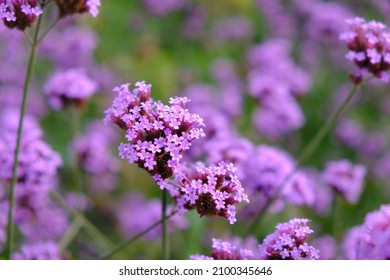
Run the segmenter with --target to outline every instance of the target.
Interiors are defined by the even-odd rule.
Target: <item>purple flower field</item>
[[[159,259],[227,260],[390,260],[390,51],[390,2],[386,0],[289,0],[225,0],[222,7],[219,1],[195,0],[0,0],[0,260]]]

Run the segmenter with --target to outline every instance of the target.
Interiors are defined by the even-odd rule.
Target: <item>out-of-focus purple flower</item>
[[[320,251],[320,255],[319,259],[322,260],[329,260],[334,259],[337,255],[337,243],[335,239],[331,236],[327,235],[319,237],[318,237],[312,240],[312,244],[314,248],[316,248]]]
[[[152,13],[156,15],[163,16],[164,16],[172,12],[174,12],[180,10],[187,4],[187,0],[163,0],[165,1],[157,0],[143,0],[143,2],[146,8]]]
[[[268,99],[266,103],[255,111],[253,115],[253,121],[254,125],[259,132],[260,133],[268,138],[268,139],[275,140],[286,134],[303,126],[305,122],[305,117],[303,114],[302,110],[298,104],[293,98],[279,99]]]
[[[378,160],[374,166],[374,172],[376,176],[385,181],[390,180],[390,153],[388,152],[387,152]]]
[[[26,244],[21,245],[20,251],[12,253],[12,259],[17,260],[60,260],[65,258],[60,254],[57,244],[50,242],[44,242],[40,243]]]
[[[268,23],[268,27],[271,32],[270,33],[271,36],[287,38],[292,38],[296,34],[295,25],[295,20],[293,16],[287,12],[287,8],[283,6],[282,1],[278,0],[271,1],[265,0],[257,0],[257,4],[260,11],[264,16]]]
[[[19,167],[17,175],[18,181],[18,186],[32,190],[47,190],[53,188],[57,170],[61,166],[62,162],[60,155],[53,151],[49,145],[41,139],[43,133],[34,119],[30,116],[26,116],[22,133],[21,148],[19,159]],[[0,178],[6,181],[10,181],[12,177],[12,170],[15,146],[16,142],[19,113],[15,111],[8,110],[0,114],[1,133],[0,131],[0,160],[1,164],[0,173]]]
[[[349,259],[387,260],[390,258],[390,205],[382,205],[379,210],[368,213],[365,218],[363,225],[354,228],[349,232],[344,240],[344,246],[345,256]]]
[[[212,250],[210,257],[202,255],[194,255],[190,256],[190,259],[195,260],[246,260],[255,259],[256,254],[252,250],[244,249],[238,247],[227,241],[223,241],[219,239],[213,239]]]
[[[387,72],[390,68],[390,33],[384,31],[385,25],[380,22],[374,21],[367,21],[362,18],[357,17],[346,20],[349,27],[349,31],[345,32],[340,35],[340,39],[346,42],[349,51],[346,56],[347,59],[354,62],[358,66],[359,70],[357,73],[352,74],[353,81],[358,84],[366,73],[370,73],[375,77],[380,79],[386,82],[389,81],[389,75]]]
[[[363,139],[362,144],[360,148],[360,151],[364,157],[373,158],[377,157],[379,155],[383,154],[388,143],[388,139],[386,134],[380,131],[374,131],[376,132],[371,132],[366,135]]]
[[[311,181],[316,183],[312,184],[314,195],[315,193],[315,202],[310,206],[316,213],[320,215],[324,215],[328,214],[331,209],[334,196],[334,192],[332,191],[331,187],[326,184],[323,180],[323,178],[320,173],[316,170],[307,170],[306,173],[309,177]]]
[[[200,6],[196,6],[191,9],[187,10],[187,16],[183,24],[182,29],[183,35],[187,38],[192,39],[196,39],[200,37],[204,33],[201,31],[203,31],[207,15],[207,13],[206,9],[205,9]]]
[[[88,197],[84,194],[79,192],[69,192],[64,195],[64,199],[68,208],[77,211],[83,211],[87,210],[90,206],[91,202]]]
[[[86,133],[75,138],[71,146],[73,152],[82,169],[86,172],[91,175],[91,180],[90,185],[93,190],[100,192],[106,192],[112,190],[116,185],[116,176],[120,168],[120,162],[112,155],[111,148],[111,144],[117,139],[116,134],[112,127],[105,126],[104,124],[99,121],[94,121],[89,124]]]
[[[353,204],[357,203],[360,197],[361,193],[363,189],[364,178],[366,174],[366,170],[365,166],[360,164],[356,165],[353,164],[347,160],[340,160],[336,161],[331,161],[327,163],[322,175],[324,182],[334,189],[336,192],[341,194],[349,203]]]
[[[84,27],[76,26],[71,26],[59,31],[54,30],[48,34],[44,41],[42,42],[41,51],[42,56],[47,57],[56,62],[59,67],[81,67],[92,63],[92,56],[97,44],[96,34],[91,30]]]
[[[38,0],[0,0],[0,19],[2,19],[5,25],[10,28],[16,28],[23,31],[25,29],[31,26],[35,20],[38,15],[39,17],[42,13],[42,9]]]
[[[2,252],[4,248],[4,244],[6,240],[6,229],[8,221],[8,215],[7,210],[8,212],[8,203],[4,201],[1,201],[2,199],[1,194],[0,197],[0,239],[0,252]],[[0,188],[2,189],[3,187],[0,183]]]
[[[252,26],[250,22],[246,17],[238,16],[232,16],[234,17],[223,18],[217,21],[214,27],[213,32],[213,36],[222,41],[242,41],[249,40],[253,35],[253,30]]]
[[[189,99],[184,97],[180,98],[176,97],[169,100],[170,106],[162,104],[160,101],[155,102],[150,97],[150,93],[151,85],[145,84],[145,82],[137,82],[133,91],[128,90],[129,83],[114,89],[118,94],[113,103],[112,107],[105,111],[105,122],[111,122],[126,130],[126,137],[129,142],[120,144],[119,149],[120,158],[125,158],[131,163],[137,163],[139,167],[144,169],[153,176],[153,177],[163,190],[164,186],[164,180],[173,176],[179,165],[183,152],[189,149],[193,140],[205,136],[202,127],[204,126],[202,118],[195,114],[191,114],[185,107]]]
[[[307,174],[303,171],[297,171],[292,177],[283,189],[281,195],[284,200],[289,203],[293,205],[305,205],[310,207],[314,205],[316,199],[313,185],[315,184]]]
[[[289,222],[278,224],[275,232],[267,236],[259,247],[259,258],[266,260],[280,259],[289,260],[312,260],[319,259],[319,251],[305,242],[309,234],[314,232],[306,224],[310,221],[307,219],[300,219],[296,218],[289,221]]]
[[[62,17],[78,13],[83,13],[87,12],[89,13],[94,17],[96,17],[99,13],[99,8],[101,5],[101,1],[99,0],[55,0],[58,6],[60,14]]]
[[[244,201],[249,202],[248,196],[244,192],[242,185],[235,173],[236,169],[232,163],[228,164],[221,162],[216,165],[208,167],[199,162],[192,168],[184,168],[175,179],[174,182],[180,186],[180,190],[174,190],[170,193],[178,192],[177,195],[172,195],[176,200],[180,212],[195,209],[200,216],[220,216],[229,220],[230,224],[236,223],[236,209],[235,204]]]
[[[337,138],[342,144],[354,149],[360,147],[364,136],[364,132],[359,123],[353,120],[349,119],[342,119],[337,125],[335,129],[335,133]]]
[[[86,101],[89,98],[97,91],[97,86],[96,82],[89,78],[86,73],[84,69],[80,68],[73,68],[66,70],[57,72],[52,75],[46,83],[44,87],[44,91],[49,98],[50,105],[56,110],[60,110],[66,106],[73,104],[77,106],[82,106]]]
[[[276,148],[266,145],[259,145],[254,151],[251,158],[249,158],[245,167],[246,173],[246,182],[243,184],[247,186],[247,190],[252,198],[252,194],[260,193],[267,198],[271,198],[275,193],[280,185],[291,172],[294,168],[294,160],[290,155]]]
[[[135,194],[128,194],[121,199],[116,207],[115,212],[122,234],[129,238],[139,233],[161,219],[161,200],[157,199],[147,199],[141,195],[133,193]],[[172,233],[176,230],[182,230],[188,227],[188,221],[181,215],[176,214],[168,220],[168,230]],[[150,231],[143,236],[148,240],[157,240],[161,235],[161,226],[159,226]],[[168,206],[168,212],[169,214],[173,206]]]

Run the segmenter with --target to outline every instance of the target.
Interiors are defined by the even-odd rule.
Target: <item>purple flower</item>
[[[330,260],[335,258],[337,254],[337,243],[335,239],[333,237],[328,235],[323,235],[325,236],[318,237],[312,240],[312,245],[320,251],[320,255],[319,259],[322,260]]]
[[[17,175],[18,181],[18,186],[32,190],[47,190],[55,188],[55,180],[58,168],[62,165],[62,161],[60,155],[53,151],[49,145],[42,139],[42,132],[37,123],[31,116],[26,116],[22,133],[21,151],[19,157],[19,167]],[[1,164],[0,173],[0,179],[7,181],[11,181],[15,145],[16,145],[17,130],[19,117],[19,112],[7,110],[0,115],[0,160]]]
[[[336,136],[339,141],[343,144],[347,146],[355,149],[359,147],[361,145],[364,134],[364,132],[359,123],[353,120],[347,119],[342,119],[337,125],[335,129]]]
[[[312,260],[319,259],[319,251],[305,242],[309,234],[314,233],[306,224],[310,221],[307,219],[300,219],[296,218],[289,221],[289,222],[278,224],[275,232],[267,236],[259,247],[259,258],[266,260],[280,259],[289,260]]]
[[[53,74],[46,83],[44,87],[44,90],[47,96],[48,95],[50,104],[54,109],[59,110],[70,104],[73,104],[77,106],[82,106],[86,101],[89,98],[97,91],[97,85],[94,81],[89,78],[83,69],[79,68],[74,68],[63,71],[59,71]]]
[[[119,157],[128,159],[129,163],[135,163],[152,175],[162,189],[163,181],[173,176],[178,167],[183,152],[189,149],[193,140],[204,137],[203,126],[203,121],[198,115],[190,113],[185,107],[189,99],[176,97],[169,100],[170,106],[165,105],[158,101],[153,101],[150,97],[150,93],[151,85],[145,84],[145,82],[137,82],[133,91],[128,90],[129,83],[114,89],[118,94],[113,103],[112,107],[106,110],[105,122],[113,122],[126,131],[127,143],[122,143],[119,147]]]
[[[101,4],[101,0],[70,0],[72,1],[66,0],[55,0],[55,1],[58,6],[60,12],[60,16],[64,17],[65,16],[78,13],[82,13],[89,12],[93,17],[97,16],[99,12],[99,8]]]
[[[115,209],[116,217],[122,233],[125,237],[129,238],[139,233],[144,230],[149,226],[161,219],[161,200],[157,199],[147,199],[141,195],[133,193],[135,194],[127,194],[120,200]],[[172,233],[176,230],[185,230],[188,226],[188,222],[183,216],[175,214],[168,221],[168,230]],[[159,226],[147,233],[144,237],[148,240],[157,240],[161,235],[161,226]],[[168,214],[172,210],[172,206],[168,206]]]
[[[239,248],[239,247],[227,241],[223,241],[219,239],[213,239],[211,257],[206,256],[202,255],[194,255],[190,256],[190,259],[195,260],[249,260],[255,258],[255,254],[252,250]]]
[[[250,22],[246,17],[238,16],[231,16],[233,17],[224,18],[219,20],[214,27],[213,32],[215,37],[222,41],[242,41],[247,40],[251,38],[253,34],[253,30],[252,26]]]
[[[14,252],[12,256],[12,259],[17,260],[60,260],[65,258],[60,254],[57,244],[50,242],[41,242],[43,243],[26,244],[22,245],[19,252]]]
[[[354,62],[359,67],[359,72],[352,74],[352,78],[355,83],[359,83],[365,73],[370,73],[374,76],[386,82],[389,80],[389,75],[387,72],[390,68],[390,33],[384,31],[385,25],[380,22],[374,21],[367,21],[363,18],[356,17],[348,20],[346,22],[349,27],[349,31],[345,32],[340,35],[340,39],[346,42],[349,51],[346,56],[347,59]]]
[[[187,1],[185,0],[167,0],[163,1],[159,0],[144,0],[143,2],[146,7],[150,12],[159,16],[164,16],[172,12],[177,11],[183,8],[185,5]]]
[[[37,16],[42,15],[42,10],[40,4],[38,0],[0,0],[0,19],[2,19],[5,25],[10,28],[16,28],[23,31],[25,29],[31,26],[35,20]]]
[[[120,168],[120,162],[112,155],[111,148],[111,144],[117,139],[116,134],[112,127],[106,126],[99,121],[93,121],[88,126],[86,133],[77,136],[72,142],[71,147],[74,154],[82,169],[89,175],[88,179],[90,179],[90,185],[93,190],[100,192],[106,192],[112,190],[116,185],[116,176]]]
[[[344,246],[345,256],[349,259],[357,259],[380,260],[388,260],[390,257],[390,205],[382,205],[379,210],[368,213],[365,218],[363,225],[356,227],[349,231],[344,240]]]
[[[341,194],[349,203],[354,204],[358,202],[361,192],[362,192],[364,179],[366,172],[365,166],[361,165],[354,165],[347,160],[340,160],[338,161],[331,161],[327,163],[322,175],[324,182],[334,189],[336,192]]]
[[[233,205],[242,201],[249,202],[248,197],[245,193],[238,178],[235,174],[236,170],[232,163],[228,164],[221,162],[216,165],[208,167],[199,162],[192,169],[182,170],[182,174],[177,176],[174,180],[180,187],[179,194],[174,196],[180,211],[196,209],[200,216],[220,216],[229,220],[230,224],[236,223],[236,207]]]
[[[313,185],[315,184],[309,176],[303,171],[297,171],[292,177],[283,189],[281,195],[284,200],[289,203],[293,205],[300,205],[313,206],[316,200],[315,193]]]

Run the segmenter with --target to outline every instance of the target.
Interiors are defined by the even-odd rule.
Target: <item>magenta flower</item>
[[[359,200],[361,193],[363,189],[364,178],[366,174],[366,170],[365,166],[360,164],[356,165],[352,164],[347,160],[340,160],[338,161],[331,161],[327,163],[322,175],[324,182],[334,189],[338,193],[339,193],[350,203],[354,204]]]
[[[202,127],[204,126],[202,118],[195,114],[191,114],[185,107],[189,99],[176,97],[169,100],[170,106],[162,104],[160,101],[153,101],[150,97],[150,93],[151,85],[140,82],[136,82],[134,91],[128,91],[129,83],[114,89],[118,94],[113,103],[112,107],[105,111],[105,122],[113,122],[126,131],[126,138],[128,142],[122,142],[119,147],[119,154],[122,159],[126,158],[131,164],[135,163],[141,168],[150,173],[163,190],[163,180],[174,175],[175,171],[178,167],[184,151],[188,150],[194,140],[205,136]]]
[[[51,242],[43,242],[45,243],[26,244],[22,245],[19,252],[17,252],[13,253],[12,258],[12,259],[17,260],[59,260],[64,259],[64,257],[60,255],[60,253],[57,245]]]
[[[202,255],[194,255],[190,256],[190,259],[195,260],[246,260],[255,259],[255,254],[252,250],[240,248],[227,241],[223,241],[219,239],[213,239],[211,257],[206,256]]]
[[[85,72],[85,70],[81,68],[74,68],[63,71],[58,71],[52,75],[45,85],[44,88],[45,93],[48,95],[50,104],[54,109],[59,110],[63,108],[68,105],[72,104],[78,106],[82,106],[86,101],[89,98],[97,91],[97,86],[96,82],[89,78]]]
[[[194,169],[183,170],[181,175],[179,175],[174,180],[180,187],[177,195],[174,195],[175,190],[173,186],[170,186],[171,192],[176,199],[180,211],[196,209],[200,216],[220,216],[228,219],[231,225],[236,222],[236,208],[234,204],[244,201],[249,203],[248,197],[245,193],[237,176],[235,175],[236,169],[233,165],[220,162],[218,165],[207,167],[200,163],[194,166]]]
[[[99,8],[101,4],[101,0],[55,0],[58,6],[60,12],[60,16],[64,17],[65,16],[77,13],[83,13],[88,12],[94,17],[96,17],[99,13]]]
[[[363,18],[355,17],[346,21],[349,27],[349,31],[341,34],[340,39],[346,42],[349,51],[346,56],[347,59],[354,62],[358,66],[359,71],[351,76],[355,83],[359,83],[365,73],[370,73],[375,77],[379,78],[385,82],[389,81],[389,75],[387,72],[390,68],[390,33],[384,31],[385,25],[380,22],[374,21],[367,21]]]
[[[310,221],[307,219],[295,219],[289,220],[289,222],[278,224],[275,232],[267,236],[259,247],[259,255],[260,259],[271,260],[275,259],[296,260],[314,260],[319,258],[319,251],[305,242],[309,234],[314,232],[306,224]]]
[[[0,19],[2,19],[5,25],[10,28],[16,28],[23,31],[25,29],[31,26],[35,20],[37,16],[42,15],[42,10],[38,0],[0,0]]]

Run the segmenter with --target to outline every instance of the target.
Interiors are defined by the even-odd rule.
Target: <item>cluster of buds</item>
[[[99,12],[98,8],[101,4],[101,0],[55,0],[57,4],[59,9],[60,15],[62,17],[73,14],[89,12],[92,16],[96,17],[97,16]]]
[[[364,18],[355,17],[357,18],[349,19],[345,22],[349,25],[349,31],[342,33],[340,37],[341,40],[345,41],[349,50],[346,57],[357,65],[360,70],[358,73],[351,74],[351,77],[355,84],[359,84],[361,81],[365,73],[370,73],[375,77],[379,78],[385,81],[389,81],[389,76],[387,72],[390,68],[390,33],[384,31],[385,25],[376,21],[371,21],[367,22]]]

